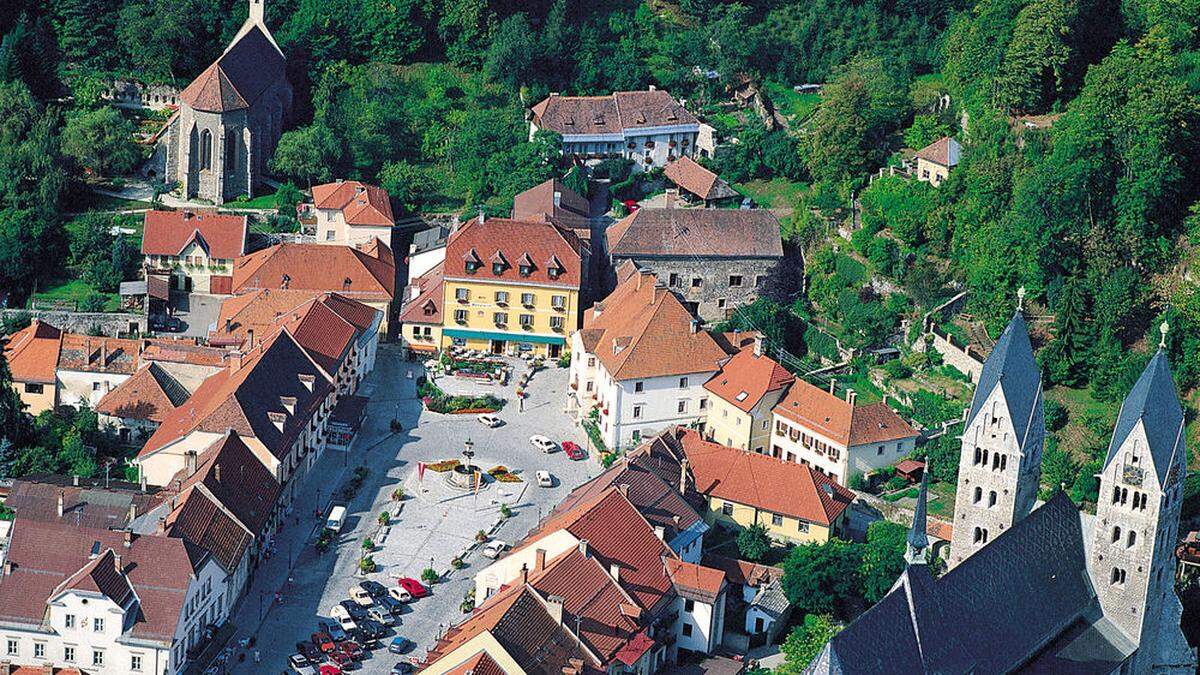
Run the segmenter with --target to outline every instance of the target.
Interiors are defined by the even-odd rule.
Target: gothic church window
[[[208,129],[201,132],[200,141],[200,170],[210,170],[212,167],[212,159],[213,147],[212,134]]]

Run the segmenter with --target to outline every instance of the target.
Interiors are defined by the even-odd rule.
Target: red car
[[[641,207],[637,200],[631,199],[626,199],[623,203],[626,208],[631,212],[636,210]]]
[[[342,670],[348,670],[354,667],[355,661],[348,655],[340,651],[333,651],[328,654],[329,660]]]
[[[407,577],[398,578],[398,585],[406,590],[414,599],[429,596],[430,592],[428,588],[424,586],[421,582],[415,579]]]
[[[585,458],[584,450],[577,444],[571,441],[563,441],[561,444],[562,449],[567,456],[572,460],[581,460]]]
[[[323,664],[319,666],[319,675],[342,675],[342,670],[337,666],[330,664]]]
[[[311,642],[319,648],[323,652],[327,653],[333,651],[336,645],[328,633],[320,632],[316,632],[311,635]]]
[[[355,661],[361,661],[365,655],[363,648],[356,642],[352,640],[347,640],[337,644],[337,649]]]

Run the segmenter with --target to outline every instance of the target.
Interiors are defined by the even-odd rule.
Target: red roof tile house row
[[[30,519],[17,515],[0,579],[0,639],[6,643],[6,658],[15,663],[87,666],[87,672],[105,673],[132,672],[180,673],[187,663],[189,649],[201,639],[207,626],[224,620],[230,608],[225,591],[225,574],[212,556],[181,539]]]

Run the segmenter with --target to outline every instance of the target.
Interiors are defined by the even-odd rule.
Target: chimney
[[[60,519],[63,517],[65,509],[65,497],[64,490],[60,489],[57,495],[57,515]]]
[[[561,204],[561,199],[562,193],[556,190],[553,194],[553,206],[558,208]]]
[[[264,23],[264,0],[250,0],[249,7],[249,18],[257,24],[262,26]]]
[[[80,478],[79,475],[75,474],[77,475],[72,475],[72,484],[77,487],[79,486],[79,482]]]
[[[163,535],[165,532],[165,517],[159,517],[157,522],[156,529],[156,533],[159,535]]]
[[[102,339],[100,345],[100,356],[99,367],[102,369],[107,367],[108,361],[108,349],[107,340]]]
[[[620,579],[620,568],[618,564],[614,562],[609,564],[609,573],[613,580],[619,583]]]
[[[523,564],[520,571],[521,583],[527,583],[528,579],[528,574],[529,570],[527,564]]]
[[[227,356],[228,363],[232,371],[236,372],[236,371],[240,370],[243,364],[243,354],[239,351],[232,351]]]
[[[214,476],[215,480],[219,483],[221,479],[221,467],[219,463],[216,463],[214,467]]]
[[[664,197],[666,209],[674,209],[677,198],[678,190],[674,188],[665,189]]]
[[[196,473],[197,467],[197,452],[194,450],[189,450],[185,452],[185,466],[187,475],[190,476]]]
[[[655,535],[661,540],[665,540],[665,527],[661,525],[655,525],[654,528]]]
[[[121,562],[121,554],[115,551],[114,552],[114,567],[118,573],[122,573],[123,569]]]
[[[145,474],[141,471],[139,466],[139,479],[141,492],[145,493],[147,490],[147,480]]]
[[[255,343],[254,338],[254,329],[247,329],[247,340],[248,348],[253,348]]]
[[[128,508],[127,517],[128,522],[131,523],[137,518],[137,507],[135,502],[131,502]],[[130,534],[127,530],[126,535],[125,547],[128,548],[130,543]]]
[[[300,373],[298,376],[299,380],[305,387],[308,391],[312,392],[314,387],[315,381],[315,376],[311,374],[305,373]]]
[[[3,564],[3,574],[6,576],[11,575],[12,569],[12,560],[6,560]]]
[[[557,624],[561,625],[563,621],[563,615],[564,597],[557,595],[549,595],[546,599],[546,608],[548,612]]]
[[[762,334],[758,333],[753,340],[754,355],[757,357],[763,356],[764,352],[764,338]]]
[[[836,396],[836,378],[831,378],[829,384],[829,393]]]
[[[226,334],[232,332],[232,318],[226,317],[224,325]]]
[[[481,224],[484,223],[486,216],[485,210],[483,206],[479,206],[478,209],[477,222]]]
[[[581,539],[579,542],[579,550],[585,557],[589,557],[588,546],[588,539]]]
[[[182,215],[185,221],[193,219],[195,217],[195,213],[190,210],[184,210]]]
[[[693,334],[698,334],[700,327],[700,321],[697,319],[692,319],[690,322],[690,332]]]
[[[627,483],[622,483],[618,485],[618,490],[622,496],[628,496],[629,484]]]
[[[680,474],[678,490],[682,493],[686,494],[687,482],[687,477],[689,461],[685,456],[680,461]]]
[[[546,550],[541,548],[535,549],[535,562],[534,571],[539,572],[543,570],[545,566],[546,554]]]
[[[852,389],[847,389],[846,399],[848,403],[852,406],[854,405],[857,397],[857,393]]]
[[[656,85],[652,84],[651,83],[648,87],[648,91],[656,91]]]

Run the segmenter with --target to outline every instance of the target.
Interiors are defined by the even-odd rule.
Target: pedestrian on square
[[[261,657],[259,649],[255,649],[253,655],[255,665],[261,663]]]

